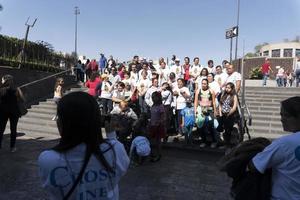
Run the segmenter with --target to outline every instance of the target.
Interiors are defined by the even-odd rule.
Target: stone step
[[[300,90],[300,88],[292,87],[278,88],[280,87],[255,87],[247,86],[245,87],[246,91],[267,91],[265,90],[272,91],[283,91],[296,92]]]
[[[275,103],[279,103],[284,99],[272,98],[256,97],[252,97],[246,96],[245,99],[246,103],[250,101],[251,103],[251,101],[254,102],[252,101],[257,102],[270,102]],[[241,102],[241,97],[239,98],[240,100]]]
[[[264,102],[256,101],[252,100],[254,101],[246,101],[247,105],[250,106],[267,106],[280,107],[280,103],[278,102]]]
[[[265,110],[266,111],[262,110],[253,110],[249,109],[253,118],[257,115],[269,115],[270,117],[275,116],[280,116],[280,112],[279,111]]]
[[[46,127],[42,125],[32,124],[22,123],[18,123],[17,129],[20,130],[26,131],[30,133],[31,131],[34,132],[38,132],[50,134],[59,135],[58,130],[58,128],[56,127]],[[10,126],[8,122],[7,127],[8,129]]]
[[[52,127],[56,128],[57,126],[56,121],[52,121],[52,116],[51,118],[43,119],[30,116],[24,116],[26,117],[22,117],[19,121],[19,123],[30,124],[34,125],[38,125],[48,127]]]
[[[282,126],[281,121],[265,121],[259,120],[256,118],[252,120],[252,126],[262,126],[266,128],[281,128],[282,130]]]
[[[276,121],[281,122],[281,116],[279,115],[275,115],[259,114],[254,114],[256,115],[252,115],[253,119],[254,120],[267,121],[267,122],[271,121],[278,122]]]
[[[257,94],[272,95],[285,95],[292,96],[299,95],[300,91],[300,89],[295,91],[281,90],[283,91],[275,91],[268,89],[264,90],[257,90],[259,91],[251,90],[247,90],[245,91],[246,95],[249,94]]]
[[[38,105],[32,105],[31,108],[41,108],[48,109],[52,109],[56,110],[57,107],[56,104],[41,104],[41,103]]]
[[[286,134],[277,134],[267,133],[269,134],[257,133],[253,132],[252,134],[250,131],[250,135],[252,139],[255,138],[259,137],[263,137],[271,140],[274,140],[285,135]],[[244,137],[247,138],[247,136]]]
[[[55,134],[46,132],[30,130],[23,129],[23,128],[18,126],[17,129],[17,133],[21,133],[21,136],[18,136],[18,137],[17,141],[19,138],[40,140],[47,140],[47,141],[51,140],[55,140],[59,138],[60,138],[59,134]],[[8,126],[7,127],[4,133],[5,134],[10,134],[10,130]],[[24,134],[26,135],[23,135]]]
[[[50,101],[50,99],[46,101],[39,102],[39,105],[52,105],[56,106],[56,103],[51,99]]]
[[[252,133],[259,134],[277,134],[281,135],[285,133],[282,128],[274,127],[270,128],[270,127],[255,125],[248,127],[250,132]]]
[[[275,112],[280,113],[280,107],[278,106],[248,106],[248,107],[251,112],[254,111],[271,111]]]
[[[29,112],[42,113],[51,115],[55,115],[56,113],[56,109],[49,109],[36,107],[35,108],[31,108],[29,111]]]
[[[41,119],[44,120],[51,120],[55,114],[51,114],[47,113],[49,114],[45,113],[33,112],[30,110],[26,115],[25,117],[30,118],[35,118],[37,120]]]
[[[277,100],[281,100],[281,101],[289,97],[290,97],[290,96],[283,94],[285,95],[276,95],[260,94],[247,94],[246,93],[245,98],[252,98],[265,99],[274,100],[272,99]]]

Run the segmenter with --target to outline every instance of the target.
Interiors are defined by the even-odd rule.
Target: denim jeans
[[[277,81],[277,86],[279,87],[283,87],[284,85],[284,81],[283,77],[278,77],[276,81]]]
[[[176,110],[176,120],[177,118],[175,126],[176,128],[177,133],[182,134],[183,134],[182,130],[181,126],[180,128],[182,118],[181,111],[183,109],[180,109]]]
[[[192,142],[192,135],[193,125],[190,125],[183,127],[183,132],[185,136],[185,140],[186,144],[191,144]]]
[[[139,96],[138,98],[140,110],[141,113],[148,113],[149,109],[148,111],[148,107],[145,101],[144,96]]]
[[[263,86],[266,86],[267,80],[269,75],[270,74],[266,73],[264,74],[263,75]]]
[[[203,143],[205,143],[207,142],[207,138],[208,134],[211,134],[212,140],[212,142],[217,142],[218,140],[217,135],[218,137],[218,133],[217,131],[214,127],[214,117],[213,112],[211,112],[205,117],[205,121],[202,127],[198,131],[200,132],[200,136],[202,140]]]
[[[109,114],[111,111],[113,107],[112,101],[111,99],[101,98],[101,103],[103,107],[103,114]]]
[[[297,69],[295,73],[296,77],[296,87],[299,87],[300,79],[300,69]]]

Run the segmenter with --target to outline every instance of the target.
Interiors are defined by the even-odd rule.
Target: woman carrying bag
[[[16,145],[17,127],[18,121],[21,116],[22,115],[26,114],[27,111],[24,105],[24,98],[22,93],[20,89],[15,86],[13,76],[9,75],[4,75],[1,80],[0,93],[0,148],[1,150],[3,136],[6,126],[8,119],[10,122],[10,128],[11,132],[10,137],[10,148],[11,152],[15,152],[16,150]]]

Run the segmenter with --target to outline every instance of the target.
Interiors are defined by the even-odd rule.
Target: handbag
[[[25,103],[22,97],[23,96],[22,93],[18,87],[17,92],[17,104],[20,115],[21,116],[23,116],[27,114],[28,113],[28,109],[26,108]]]

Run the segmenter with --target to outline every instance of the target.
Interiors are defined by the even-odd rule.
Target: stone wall
[[[290,73],[293,69],[294,58],[269,58],[272,70],[273,70],[273,73],[270,74],[270,78],[273,79],[275,79],[277,71],[276,66],[280,66],[284,68],[286,72],[287,71],[290,71]],[[256,57],[254,58],[249,58],[245,59],[244,65],[244,69],[245,75],[243,76],[247,79],[251,78],[250,77],[250,73],[251,69],[256,68],[254,67],[259,67],[264,63],[265,57]],[[233,64],[240,73],[241,71],[241,59],[233,61]]]
[[[19,69],[8,67],[0,67],[0,77],[1,77],[6,74],[9,74],[13,76],[16,84],[19,88],[21,85],[21,89],[24,94],[26,101],[28,105],[34,104],[43,99],[53,96],[54,87],[55,83],[57,77],[61,77],[64,78],[65,86],[67,88],[71,86],[76,84],[74,76],[66,74],[66,73],[53,77],[50,78],[28,86],[22,87],[22,85],[53,75],[54,75],[54,73],[38,71],[31,70],[25,69]]]

